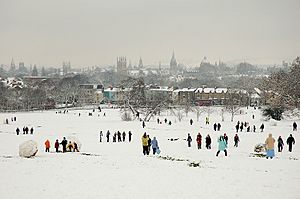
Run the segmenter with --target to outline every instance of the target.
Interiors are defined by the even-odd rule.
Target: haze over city
[[[49,1],[31,0],[26,1],[16,0],[0,0],[0,22],[1,26],[0,35],[1,40],[0,57],[0,63],[9,65],[12,58],[18,61],[22,61],[28,64],[35,64],[47,66],[59,65],[66,60],[70,60],[74,67],[94,65],[115,65],[117,56],[125,56],[136,65],[141,56],[145,64],[169,63],[173,50],[175,52],[178,62],[192,67],[198,65],[205,55],[212,62],[220,60],[227,62],[234,62],[247,61],[257,64],[270,64],[279,63],[283,60],[292,61],[300,51],[300,28],[296,21],[300,18],[300,1],[294,0],[283,1],[275,0],[262,1],[258,0],[247,1],[233,0],[228,1],[170,0],[154,0],[150,1],[132,0],[113,0],[109,1],[97,0],[53,0]]]

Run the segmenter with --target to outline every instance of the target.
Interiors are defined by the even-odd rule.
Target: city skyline
[[[5,0],[0,2],[0,22],[2,27],[0,33],[1,42],[0,55],[1,64],[10,64],[12,58],[17,62],[23,62],[27,65],[34,64],[48,66],[61,66],[63,61],[71,61],[73,67],[104,65],[116,65],[116,57],[125,55],[132,65],[137,65],[141,56],[145,65],[170,63],[173,50],[178,62],[193,67],[198,66],[205,55],[213,63],[219,60],[229,63],[246,61],[256,64],[277,64],[284,60],[289,62],[296,58],[300,50],[300,28],[297,24],[297,20],[300,16],[298,10],[300,6],[300,1],[261,1],[257,0],[251,1],[241,1],[233,0],[224,2],[191,0],[185,1],[173,0],[155,1],[140,1],[136,0],[118,1],[98,1],[94,0],[86,1],[56,0],[44,2],[36,0],[30,0],[25,2],[18,0]]]

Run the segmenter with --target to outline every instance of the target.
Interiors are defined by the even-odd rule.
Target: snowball
[[[68,144],[71,140],[72,145],[75,141],[78,147],[78,150],[80,150],[82,145],[78,138],[73,136],[68,136],[70,137],[67,137]]]
[[[35,141],[31,140],[27,141],[26,141],[19,145],[19,155],[22,157],[31,158],[29,157],[34,157],[38,151],[38,145]]]

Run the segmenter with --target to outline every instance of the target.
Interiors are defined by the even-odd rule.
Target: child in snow
[[[218,150],[216,156],[218,156],[220,152],[220,151],[224,151],[225,152],[225,156],[227,156],[227,152],[226,147],[227,149],[227,143],[225,139],[224,140],[224,136],[221,135],[218,140]]]

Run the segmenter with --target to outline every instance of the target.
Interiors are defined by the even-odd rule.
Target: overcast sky
[[[71,61],[72,66],[112,65],[116,64],[116,56],[127,56],[131,61],[133,65],[138,63],[138,58],[142,57],[144,64],[156,64],[160,61],[164,64],[169,63],[173,49],[179,62],[192,66],[200,63],[205,55],[212,62],[220,60],[227,62],[248,60],[254,63],[278,63],[284,59],[290,61],[300,54],[300,0],[221,0],[217,1],[211,0],[105,0],[0,0],[0,63],[8,65],[13,57],[15,62],[24,61],[25,65],[32,64],[51,66],[60,66],[63,61]]]

